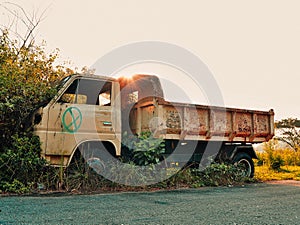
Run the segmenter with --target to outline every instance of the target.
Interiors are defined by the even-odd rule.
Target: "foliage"
[[[255,178],[262,181],[273,180],[283,180],[287,179],[300,180],[300,152],[296,152],[290,148],[284,149],[278,149],[276,146],[276,140],[271,141],[265,144],[265,151],[256,153],[259,159],[255,160],[256,164],[256,171]]]
[[[11,182],[3,182],[1,186],[2,186],[3,191],[11,193],[22,194],[30,192],[30,188],[28,186],[16,179],[15,179]]]
[[[174,187],[178,188],[179,187],[201,187],[205,185],[199,180],[200,179],[196,171],[195,173],[195,170],[189,167],[186,167],[178,171],[166,181],[162,182],[165,186],[170,188]]]
[[[300,127],[300,120],[296,118],[286,118],[288,119],[283,119],[279,121],[276,121],[275,124],[276,128],[287,128],[296,127]]]
[[[146,183],[150,181],[151,177],[149,173],[149,171],[147,171],[145,167],[136,166],[134,162],[130,161],[131,162],[123,163],[111,162],[110,165],[110,169],[106,172],[107,177],[114,181],[116,183],[133,186],[137,186],[140,184]],[[147,173],[144,172],[148,172],[148,177],[147,174]]]
[[[238,183],[242,183],[247,180],[252,180],[249,178],[245,178],[243,168],[230,164],[220,163],[222,164],[212,163],[211,165],[204,170],[199,173],[202,183],[206,186],[217,186],[232,185]]]
[[[69,167],[67,168],[66,169],[59,188],[64,188],[68,191],[74,191],[74,190],[83,192],[88,191],[93,191],[98,189],[103,186],[104,181],[105,179],[99,175],[89,167],[81,156],[75,156],[72,161]]]
[[[189,167],[185,167],[178,171],[172,172],[173,175],[166,180],[150,185],[140,185],[142,184],[151,183],[153,177],[162,176],[164,177],[170,168],[163,168],[159,171],[157,168],[152,171],[145,167],[136,166],[133,162],[125,163],[120,163],[110,162],[110,169],[105,176],[115,181],[113,182],[103,179],[101,185],[97,187],[101,190],[106,189],[128,190],[129,187],[132,190],[164,188],[170,189],[184,187],[193,187],[193,188],[205,186],[224,186],[241,184],[252,179],[244,177],[242,168],[231,164],[220,164],[214,163],[202,170]],[[79,189],[81,192],[83,189]]]
[[[297,127],[292,127],[288,128],[283,128],[282,133],[282,137],[278,137],[277,139],[284,142],[290,146],[295,152],[299,151],[300,147],[300,131],[295,128]]]
[[[277,140],[272,139],[272,140],[269,141],[265,143],[264,144],[265,157],[259,160],[261,164],[265,164],[268,165],[269,168],[273,170],[279,171],[284,164],[284,161],[281,155],[276,153],[277,149],[276,151]],[[258,157],[261,157],[260,153]]]
[[[0,149],[0,189],[18,192],[17,188],[19,187],[20,191],[28,187],[32,187],[32,185],[45,177],[45,168],[46,162],[40,158],[40,143],[38,138],[32,134],[30,127],[31,123],[30,117],[33,111],[45,104],[55,95],[56,91],[55,87],[57,79],[58,80],[72,71],[62,66],[54,66],[54,62],[58,55],[57,51],[51,54],[47,55],[42,46],[35,45],[31,41],[27,46],[25,41],[21,46],[16,40],[11,40],[7,31],[3,29],[0,39],[0,140],[1,144]],[[47,179],[53,176],[51,171]]]
[[[297,152],[299,150],[300,146],[300,129],[299,131],[300,124],[300,120],[292,118],[287,118],[289,119],[284,119],[280,121],[276,122],[276,124],[275,124],[278,129],[279,127],[281,131],[281,135],[276,139],[284,142],[295,151]]]
[[[266,143],[265,142],[264,150],[266,151],[259,153],[260,152],[257,153],[258,159],[256,162],[257,165],[260,166],[264,165],[268,167],[273,170],[277,171],[280,170],[282,166],[300,166],[300,152],[296,152],[293,150],[288,148],[286,149],[278,149],[276,146],[277,141],[276,140],[272,140]]]
[[[12,187],[14,188],[19,187],[23,189],[23,186],[26,187],[31,185],[32,183],[37,182],[41,174],[41,172],[46,164],[44,160],[40,158],[39,154],[40,148],[40,144],[38,139],[36,136],[22,135],[15,134],[12,138],[12,143],[11,147],[7,147],[1,155],[0,160],[0,188],[4,191],[12,191]],[[19,185],[20,182],[24,185]]]
[[[187,167],[184,168],[176,173],[167,180],[151,186],[154,187],[172,188],[185,187],[190,187],[195,188],[207,186],[226,186],[242,184],[246,182],[253,181],[253,179],[247,178],[243,175],[243,170],[237,166],[230,164],[221,163],[221,164],[216,163],[212,163],[207,167],[203,170]]]
[[[165,144],[163,139],[161,139],[153,137],[152,133],[150,132],[142,132],[138,137],[127,135],[127,133],[124,134],[123,137],[125,147],[124,147],[124,151],[127,151],[127,156],[124,157],[128,160],[132,161],[137,165],[141,166],[154,165],[156,164],[163,159],[163,155],[165,152]],[[126,146],[127,149],[125,149]]]
[[[280,157],[282,156],[276,155],[278,156],[273,157],[271,160],[270,168],[271,168],[272,170],[279,171],[281,170],[281,166],[285,165],[284,164],[284,160]]]
[[[24,122],[29,120],[29,117],[33,110],[46,103],[51,99],[56,92],[54,85],[58,79],[66,75],[67,72],[60,66],[55,69],[53,65],[54,62],[57,57],[57,51],[47,56],[42,47],[33,45],[27,46],[22,46],[19,50],[16,46],[15,42],[11,42],[7,32],[3,32],[0,38],[0,86],[3,87],[0,91],[0,140],[2,144],[0,152],[3,152],[3,147],[10,145],[10,137],[24,128]]]

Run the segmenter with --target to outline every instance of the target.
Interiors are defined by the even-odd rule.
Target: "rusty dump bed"
[[[273,110],[267,111],[258,111],[232,108],[214,107],[199,105],[179,103],[168,102],[161,98],[155,97],[149,97],[141,100],[135,104],[130,113],[130,122],[131,130],[135,133],[139,133],[143,131],[151,130],[156,137],[167,139],[196,140],[210,140],[230,142],[244,142],[257,143],[267,141],[274,136],[274,114]]]

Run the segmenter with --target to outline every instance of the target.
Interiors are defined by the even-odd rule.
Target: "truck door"
[[[113,82],[109,81],[104,81],[96,79],[78,77],[70,84],[53,105],[49,107],[48,113],[48,117],[46,145],[46,155],[58,156],[62,155],[67,156],[71,155],[78,144],[86,140],[112,140],[116,138],[112,116],[112,87]]]

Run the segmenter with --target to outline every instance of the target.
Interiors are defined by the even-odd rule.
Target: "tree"
[[[296,127],[300,127],[300,120],[296,118],[286,118],[288,119],[283,119],[279,121],[277,121],[275,122],[276,128],[287,128]]]
[[[284,142],[289,146],[295,151],[297,152],[300,148],[300,128],[299,130],[300,124],[300,120],[299,120],[296,118],[287,118],[289,119],[284,119],[275,123],[276,127],[280,129],[281,133],[280,137],[277,137],[277,139]]]
[[[4,23],[0,25],[2,31],[7,30],[10,32],[10,36],[11,40],[15,40],[18,45],[18,49],[22,49],[22,47],[33,45],[35,40],[35,31],[44,18],[45,13],[46,9],[40,14],[34,11],[30,14],[24,10],[21,6],[15,3],[9,2],[4,2],[0,4],[0,8],[2,8],[7,12],[3,14],[9,22],[5,25]]]

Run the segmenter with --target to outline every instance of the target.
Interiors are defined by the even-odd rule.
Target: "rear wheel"
[[[234,165],[240,166],[239,167],[243,171],[243,175],[246,177],[250,177],[251,179],[254,175],[254,163],[252,159],[247,153],[241,152],[239,153],[237,153],[233,160]]]

